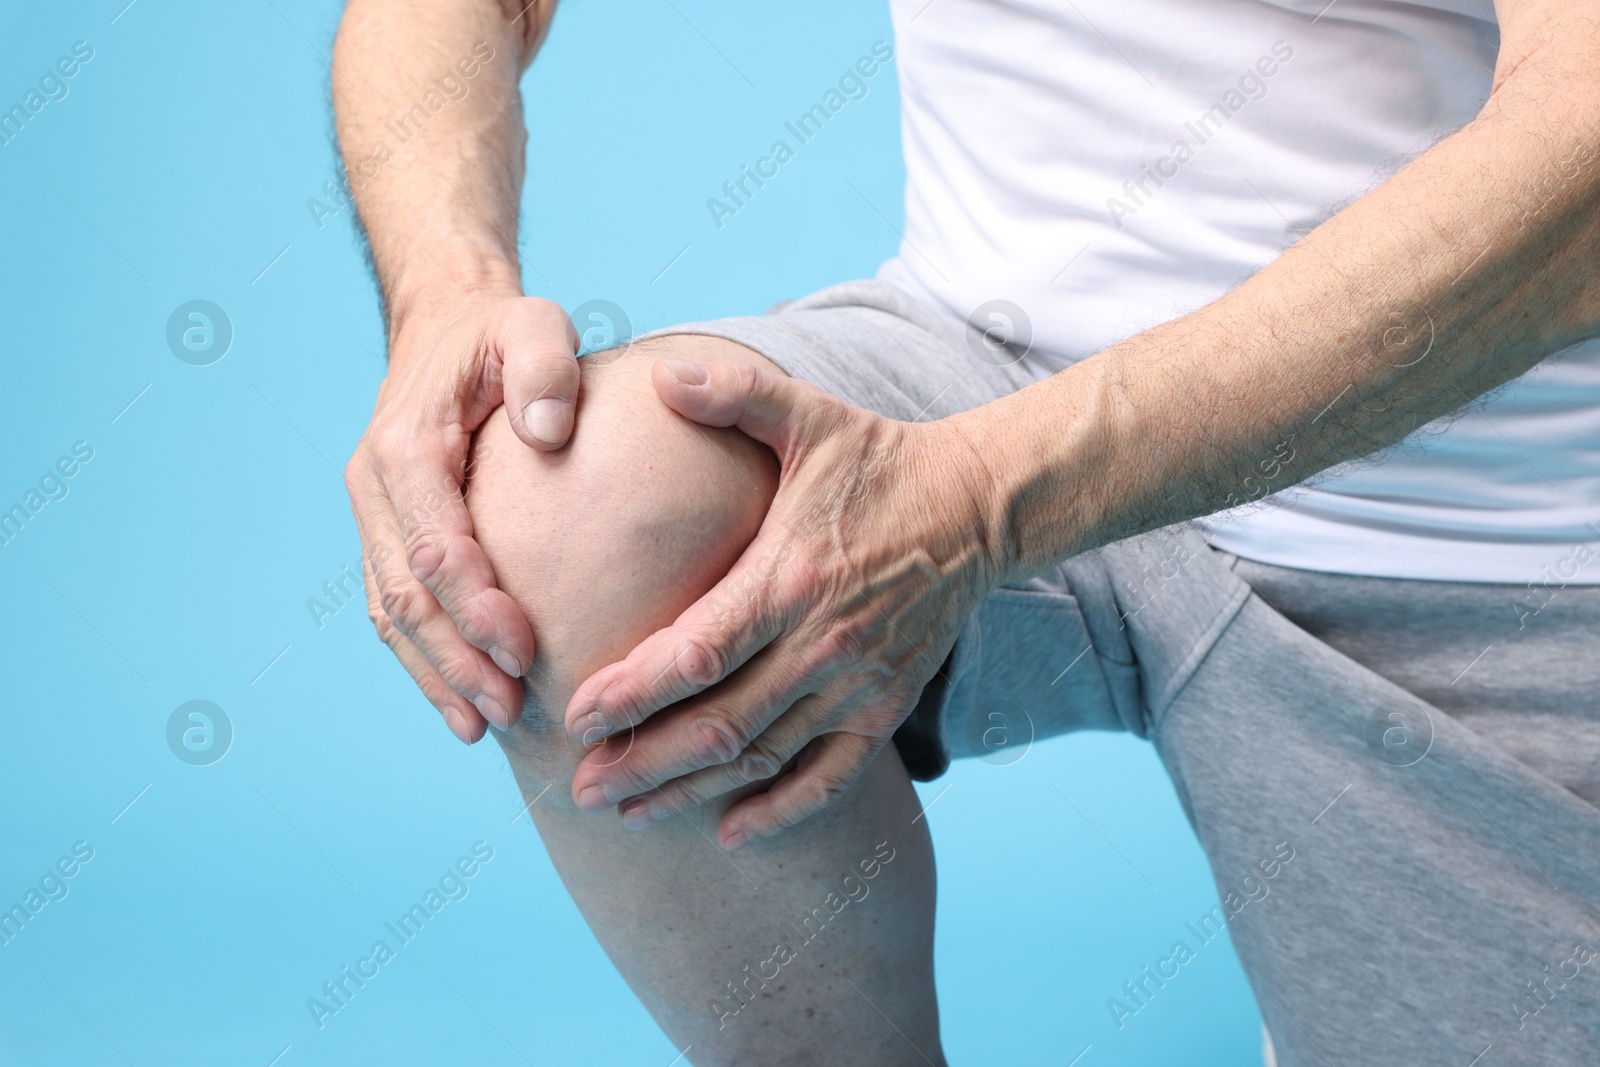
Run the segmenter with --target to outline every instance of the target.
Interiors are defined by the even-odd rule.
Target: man
[[[1593,659],[1580,644],[1600,619],[1592,576],[1600,380],[1599,302],[1600,84],[1594,5],[1510,0],[1478,12],[1471,3],[1208,3],[1022,7],[941,0],[894,6],[909,169],[905,250],[872,282],[832,288],[761,319],[693,325],[653,342],[655,391],[685,417],[742,430],[776,451],[783,475],[759,531],[720,583],[612,665],[550,685],[575,740],[599,744],[572,769],[573,803],[639,826],[715,801],[723,847],[789,848],[784,831],[867,789],[892,735],[914,774],[936,774],[997,687],[1010,687],[1048,732],[1115,720],[1157,743],[1224,887],[1282,874],[1286,907],[1227,910],[1283,1062],[1463,1062],[1494,1049],[1509,1062],[1549,1062],[1597,1040],[1597,993],[1582,984],[1594,947],[1597,738]],[[347,480],[373,567],[374,622],[461,738],[513,724],[518,676],[536,668],[537,595],[507,596],[453,487],[473,431],[503,400],[509,429],[532,449],[561,449],[582,412],[573,336],[557,308],[521,297],[513,249],[523,137],[515,80],[549,23],[550,9],[461,3],[445,11],[351,3],[339,40],[335,91],[346,158],[363,159],[385,120],[412,107],[425,69],[482,41],[503,57],[413,158],[356,189],[390,316],[392,370]],[[1133,535],[1246,503],[1404,440],[1421,443],[1265,508],[1208,520],[1213,549]],[[1094,667],[1065,711],[1027,676],[1041,656],[995,661],[997,647],[1080,652],[1087,637]],[[994,310],[1031,322],[1032,351],[972,340]],[[1318,837],[1316,868],[1297,860],[1282,819]],[[1423,1013],[1410,1034],[1358,1022]],[[1385,835],[1404,811],[1419,815],[1413,840]],[[1398,907],[1408,938],[1379,935]]]

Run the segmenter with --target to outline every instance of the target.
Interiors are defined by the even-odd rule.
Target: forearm
[[[1342,461],[1372,453],[1529,369],[1545,356],[1600,331],[1600,94],[1591,38],[1533,48],[1503,67],[1500,81],[1480,116],[1301,240],[1233,293],[1190,315],[1134,337],[1014,396],[967,415],[963,429],[992,474],[994,547],[1008,572],[1029,574],[1057,559],[1172,522],[1223,509],[1289,486]]]
[[[337,128],[351,189],[368,237],[391,328],[413,311],[445,309],[467,291],[521,292],[516,241],[525,139],[518,83],[547,27],[555,2],[472,0],[450,3],[349,0],[337,37],[332,82]]]

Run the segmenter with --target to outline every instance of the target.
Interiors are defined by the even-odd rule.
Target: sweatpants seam
[[[1253,594],[1248,586],[1242,585],[1230,595],[1229,602],[1222,607],[1197,640],[1194,646],[1174,671],[1170,679],[1150,705],[1152,721],[1160,719],[1188,685],[1227,629],[1237,618],[1244,605]]]

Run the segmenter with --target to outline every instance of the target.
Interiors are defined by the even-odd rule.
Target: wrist
[[[391,349],[402,336],[442,327],[460,317],[466,305],[485,299],[517,298],[524,295],[516,262],[496,253],[476,254],[465,253],[447,257],[431,257],[388,275],[383,286],[385,311]]]
[[[1116,498],[1112,462],[1116,410],[1102,359],[1090,359],[1004,398],[949,419],[974,458],[984,541],[1003,583],[1029,578],[1057,561],[1104,544],[1112,518],[1110,503]]]
[[[995,430],[991,418],[992,404],[944,418],[934,425],[944,430],[956,494],[966,517],[954,520],[968,527],[993,588],[1016,578],[1018,550],[1008,502],[1011,489],[1005,470],[1006,458],[996,454]]]

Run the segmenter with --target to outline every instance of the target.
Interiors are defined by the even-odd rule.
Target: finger
[[[859,661],[860,646],[841,630],[815,641],[785,640],[766,647],[721,683],[700,694],[681,701],[632,731],[636,741],[625,758],[592,752],[578,765],[573,782],[574,799],[583,810],[596,811],[700,770],[743,760],[757,779],[776,772],[753,773],[762,766],[749,747],[781,721],[791,724],[777,741],[793,735],[793,745],[782,758],[793,754],[825,719],[836,720],[842,710],[857,702],[854,698],[823,703],[807,700],[842,670]]]
[[[458,694],[472,703],[487,719],[503,730],[515,722],[520,712],[522,697],[520,681],[507,676],[487,655],[463,639],[456,626],[429,591],[411,574],[399,537],[399,530],[380,488],[368,482],[352,485],[353,502],[359,502],[357,521],[368,549],[369,613],[384,638],[386,622],[413,645],[440,678]]]
[[[364,554],[363,583],[367,601],[369,619],[373,624],[379,637],[411,677],[426,698],[438,710],[453,734],[469,745],[482,738],[487,728],[487,723],[476,708],[453,690],[428,660],[393,624],[381,610],[373,557],[385,555],[363,537],[363,546],[370,554]],[[363,533],[358,519],[358,533]]]
[[[738,850],[759,839],[769,837],[795,826],[836,803],[850,792],[877,753],[888,740],[847,733],[827,733],[818,737],[807,747],[794,771],[780,779],[771,789],[738,802],[725,813],[718,829],[719,844],[728,851]]]
[[[740,759],[764,730],[805,696],[819,688],[824,678],[789,661],[774,647],[769,647],[720,685],[662,713],[634,731],[635,743],[625,759],[616,759],[600,753],[587,754],[577,767],[572,787],[575,801],[582,810],[598,811],[687,774]],[[758,777],[770,777],[775,767]]]
[[[498,666],[505,679],[491,684],[500,700],[509,699],[534,653],[532,630],[528,620],[512,598],[497,587],[492,566],[476,541],[462,491],[466,430],[417,427],[402,434],[386,428],[373,447],[372,465],[380,483],[369,487],[352,486],[352,493],[367,488],[362,504],[363,517],[381,537],[388,527],[403,538],[407,571],[421,588],[402,582],[383,587],[385,609],[395,606],[404,614],[392,620],[438,668],[447,661],[469,658],[466,645],[482,651]],[[422,615],[440,607],[453,623],[451,629],[434,628],[424,635]],[[393,513],[392,521],[382,518],[386,510]]]
[[[624,660],[599,669],[574,691],[565,714],[565,725],[572,738],[584,744],[639,724],[659,710],[702,691],[724,679],[788,628],[790,611],[776,601],[771,576],[761,574],[764,565],[755,561],[777,558],[776,548],[759,533],[725,578],[681,614],[673,624],[645,638]]]
[[[520,716],[523,697],[521,680],[508,678],[484,653],[461,641],[453,623],[442,611],[436,609],[420,612],[420,624],[415,636],[407,635],[429,661],[450,688],[470,702],[491,724],[502,730],[510,729]],[[449,650],[436,659],[427,655],[425,650],[429,648]]]
[[[660,399],[685,417],[706,425],[722,427],[734,426],[783,456],[798,434],[840,406],[836,398],[810,383],[742,363],[725,361],[696,362],[677,358],[659,360],[652,369],[652,380]]]
[[[485,735],[488,723],[475,707],[452,688],[419,650],[381,614],[375,622],[379,636],[410,675],[424,695],[439,711],[452,733],[466,744],[474,744]]]
[[[526,445],[542,451],[556,450],[567,442],[573,428],[580,385],[579,367],[575,356],[580,344],[570,321],[560,307],[546,300],[517,300],[497,323],[491,342],[498,350],[502,363],[505,403],[513,431]]]
[[[741,788],[777,776],[816,734],[815,711],[823,698],[811,696],[800,701],[754,740],[734,760],[676,778],[647,793],[623,801],[619,806],[619,814],[628,829],[641,829]]]

